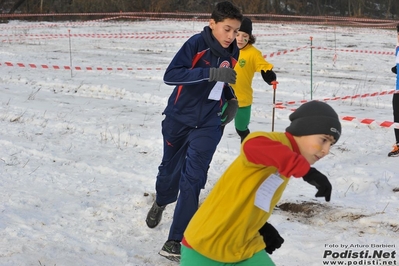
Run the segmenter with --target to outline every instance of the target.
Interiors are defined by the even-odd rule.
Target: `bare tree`
[[[163,12],[188,12],[211,13],[216,3],[222,0],[0,0],[0,12],[14,13],[17,11],[24,13],[30,13],[37,12],[44,13],[48,12],[67,13],[92,13],[117,12],[121,11],[128,12],[142,11]],[[240,7],[244,14],[281,14],[286,13],[300,15],[309,15],[313,16],[328,15],[352,16],[359,17],[369,16],[390,19],[396,18],[399,11],[399,0],[250,0],[229,0]]]
[[[19,0],[14,3],[14,4],[11,8],[9,12],[9,14],[13,14],[25,1],[26,0]]]

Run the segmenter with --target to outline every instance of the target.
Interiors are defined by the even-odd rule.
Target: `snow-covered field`
[[[167,238],[174,205],[168,206],[161,224],[155,229],[146,228],[145,217],[153,201],[155,179],[162,154],[161,113],[173,88],[162,83],[164,70],[176,52],[188,37],[202,30],[206,23],[166,21],[130,22],[30,23],[19,21],[0,24],[0,236],[0,265],[58,265],[177,265],[156,254]],[[282,131],[289,125],[288,116],[301,100],[338,98],[326,101],[337,110],[341,118],[350,117],[352,121],[343,120],[343,135],[328,157],[314,165],[329,177],[333,186],[333,195],[330,203],[314,197],[315,189],[299,179],[292,180],[270,221],[285,239],[284,245],[271,256],[278,266],[330,265],[330,260],[343,265],[397,265],[399,227],[398,216],[399,158],[388,158],[387,154],[394,143],[393,126],[381,126],[384,121],[392,121],[391,94],[385,93],[394,90],[396,76],[389,71],[395,63],[396,32],[389,30],[294,25],[258,24],[253,26],[258,47],[274,66],[279,81],[275,100],[287,108],[276,109],[275,130]],[[208,182],[201,196],[202,201],[224,170],[239,152],[240,142],[232,124],[227,127],[210,168]],[[273,90],[256,74],[254,82],[255,98],[250,130],[271,130]],[[343,253],[345,244],[350,252]],[[371,257],[381,255],[381,259]]]

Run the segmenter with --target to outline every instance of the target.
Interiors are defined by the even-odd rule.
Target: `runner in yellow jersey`
[[[331,199],[332,186],[327,177],[316,169],[311,166],[329,153],[331,146],[337,142],[341,134],[341,126],[338,115],[331,106],[324,102],[318,101],[310,101],[302,105],[288,117],[291,122],[284,132],[251,132],[242,143],[240,153],[219,179],[203,203],[191,219],[184,233],[181,250],[181,266],[252,266],[256,265],[271,266],[275,265],[267,253],[272,253],[267,249],[273,247],[274,240],[279,234],[268,234],[264,235],[261,229],[265,225],[282,195],[291,177],[302,177],[303,180],[317,188],[316,197],[323,197],[327,202]],[[277,231],[273,228],[266,228],[266,231]]]
[[[238,47],[240,50],[239,60],[234,69],[237,74],[237,79],[235,84],[231,84],[235,92],[239,104],[239,108],[235,117],[235,127],[238,134],[241,138],[241,142],[250,132],[248,128],[251,115],[251,106],[253,102],[253,92],[252,83],[255,73],[260,72],[263,78],[267,84],[272,85],[272,81],[276,80],[276,75],[273,71],[273,65],[265,60],[261,52],[254,46],[256,39],[252,34],[252,22],[248,17],[244,17],[240,28],[236,38]]]

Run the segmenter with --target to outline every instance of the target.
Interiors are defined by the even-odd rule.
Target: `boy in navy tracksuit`
[[[184,232],[190,220],[198,208],[200,190],[204,188],[207,178],[207,172],[214,153],[221,138],[221,125],[227,123],[233,119],[238,106],[234,92],[228,83],[235,84],[236,74],[233,68],[238,59],[239,51],[235,39],[242,21],[242,15],[238,8],[228,1],[218,3],[212,13],[209,26],[204,27],[202,32],[193,36],[186,41],[170,63],[164,75],[164,82],[169,85],[176,86],[169,98],[167,106],[163,113],[166,117],[162,122],[162,132],[164,143],[164,151],[156,182],[156,199],[147,215],[146,222],[149,228],[155,228],[159,223],[166,205],[177,201],[168,239],[162,248],[159,254],[171,260],[179,261],[181,242]],[[222,108],[227,101],[227,108],[222,112]]]

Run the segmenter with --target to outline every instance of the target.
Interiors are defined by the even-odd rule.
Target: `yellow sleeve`
[[[257,48],[255,53],[254,51],[253,60],[255,62],[256,68],[256,72],[261,72],[261,70],[267,71],[268,70],[272,70],[274,66],[270,63],[267,61],[266,61],[261,52]]]

